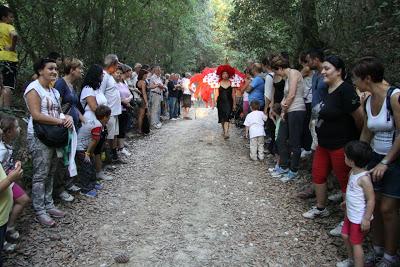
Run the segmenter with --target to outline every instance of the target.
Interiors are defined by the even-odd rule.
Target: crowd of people
[[[246,137],[250,141],[250,160],[265,160],[265,153],[273,155],[274,167],[268,170],[271,176],[286,184],[299,177],[301,157],[313,157],[310,186],[298,196],[304,198],[316,198],[316,204],[301,215],[310,220],[331,215],[327,207],[327,180],[331,172],[336,176],[345,217],[330,234],[336,236],[342,236],[349,256],[336,266],[375,266],[384,267],[399,266],[399,211],[400,185],[397,179],[400,175],[398,126],[400,122],[400,90],[384,80],[384,65],[375,57],[365,57],[354,63],[350,71],[339,56],[325,56],[322,50],[312,49],[301,54],[296,68],[292,67],[287,53],[268,56],[259,63],[251,63],[245,71],[246,81],[241,88],[233,88],[230,79],[235,71],[227,64],[216,69],[221,81],[216,102],[224,139],[228,139],[232,115],[240,108]],[[117,55],[109,54],[104,59],[104,66],[93,65],[83,74],[84,64],[80,59],[64,57],[54,52],[35,62],[33,79],[25,84],[24,98],[30,115],[27,130],[27,144],[33,166],[31,199],[18,182],[23,175],[22,164],[13,157],[13,143],[20,133],[19,120],[10,116],[2,116],[0,120],[0,250],[13,250],[15,241],[20,237],[15,224],[23,209],[31,202],[38,222],[50,228],[56,225],[56,219],[64,217],[65,213],[54,205],[53,194],[70,203],[77,192],[86,197],[96,197],[106,181],[114,180],[104,165],[107,150],[113,164],[124,164],[124,157],[132,155],[125,143],[126,136],[133,131],[141,136],[162,127],[165,120],[191,119],[189,113],[193,99],[194,89],[190,81],[191,74],[165,74],[160,66],[135,64],[133,68],[120,62]],[[0,107],[10,107],[17,76],[17,59],[16,48],[18,36],[12,24],[13,14],[9,8],[0,6],[0,42],[1,88]],[[365,256],[362,246],[368,233],[373,244]]]
[[[84,74],[84,63],[76,58],[63,57],[56,51],[34,62],[32,80],[25,83],[23,96],[31,118],[27,121],[27,148],[32,160],[31,198],[24,190],[19,181],[23,177],[22,163],[15,159],[13,144],[20,134],[19,119],[3,114],[0,119],[0,264],[2,266],[1,254],[2,250],[13,251],[20,235],[15,226],[18,218],[26,206],[31,202],[38,222],[43,226],[52,227],[56,225],[56,219],[64,217],[66,213],[54,205],[53,195],[66,202],[72,202],[78,192],[85,197],[95,198],[104,185],[104,181],[111,181],[114,177],[106,171],[105,160],[114,164],[125,164],[125,158],[132,154],[125,145],[126,134],[146,135],[152,130],[161,129],[163,120],[191,119],[189,115],[193,92],[189,79],[191,74],[165,74],[159,65],[152,66],[136,63],[133,68],[120,62],[117,55],[110,54],[105,57],[103,66],[91,65]],[[16,31],[12,25],[13,17],[12,11],[7,6],[0,6],[0,59],[1,73],[0,77],[1,99],[0,107],[4,109],[10,108],[12,99],[11,94],[17,83],[17,56],[15,48],[18,40]]]
[[[233,116],[225,115],[240,108],[244,115],[245,137],[250,139],[250,160],[264,160],[264,153],[272,155],[275,167],[269,169],[270,175],[285,184],[298,178],[301,158],[312,156],[312,168],[310,186],[298,193],[300,198],[316,198],[316,204],[301,215],[309,220],[330,216],[327,206],[327,180],[332,172],[342,193],[333,195],[328,198],[335,201],[342,199],[341,206],[344,211],[344,219],[329,233],[334,236],[342,236],[348,250],[348,258],[336,266],[376,266],[383,267],[400,266],[399,249],[399,229],[400,167],[399,163],[400,143],[397,125],[400,125],[400,90],[384,80],[384,66],[376,57],[365,57],[357,61],[349,71],[340,56],[325,56],[321,49],[312,49],[299,55],[298,68],[292,68],[287,53],[268,56],[260,63],[251,63],[246,70],[247,79],[244,85],[231,93],[229,68],[222,71],[220,95],[226,95],[217,106],[226,112],[219,112],[219,121],[222,125],[224,137],[228,136],[224,123]],[[362,246],[368,233],[372,244],[370,251],[364,255]],[[236,97],[237,106],[233,105],[232,99]]]

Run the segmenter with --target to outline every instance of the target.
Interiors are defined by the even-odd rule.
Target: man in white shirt
[[[193,88],[190,88],[190,82],[191,74],[189,73],[185,73],[185,77],[182,80],[183,100],[183,105],[182,105],[184,109],[183,112],[183,119],[190,120],[189,113],[191,107],[192,95],[194,91],[193,92]]]
[[[151,124],[152,124],[154,128],[159,129],[161,128],[162,124],[160,120],[161,112],[161,104],[163,92],[166,89],[163,81],[161,75],[161,69],[158,65],[153,68],[153,74],[150,78],[150,83],[149,87],[150,93],[150,104]]]
[[[119,91],[116,86],[116,82],[112,75],[117,69],[119,64],[120,64],[118,58],[115,54],[110,54],[105,57],[104,62],[104,76],[99,90],[104,94],[107,100],[107,104],[111,111],[111,116],[107,125],[108,134],[107,138],[109,142],[111,148],[112,154],[112,159],[115,163],[119,161],[117,151],[117,139],[116,137],[119,133],[118,117],[122,112],[121,103],[121,99]]]
[[[264,91],[265,103],[264,112],[267,116],[268,114],[268,109],[272,107],[273,102],[274,90],[273,83],[274,77],[274,73],[271,68],[270,65],[268,57],[267,57],[263,59],[262,63],[263,69],[266,75],[265,76]]]

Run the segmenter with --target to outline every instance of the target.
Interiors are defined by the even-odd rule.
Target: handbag
[[[68,129],[62,126],[45,124],[37,122],[38,121],[33,121],[33,127],[35,135],[39,140],[47,146],[52,147],[58,148],[66,146],[68,143]],[[54,91],[52,91],[56,100],[57,100],[58,103],[58,100],[55,95]],[[59,103],[60,107],[62,106]]]

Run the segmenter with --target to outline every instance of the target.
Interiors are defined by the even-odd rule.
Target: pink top
[[[116,86],[119,91],[121,99],[122,100],[128,100],[128,101],[132,100],[133,96],[130,91],[128,85],[124,82],[119,82],[121,83],[117,83]],[[126,109],[122,103],[121,103],[123,112],[124,111],[126,111]]]

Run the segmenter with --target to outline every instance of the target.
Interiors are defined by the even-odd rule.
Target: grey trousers
[[[263,160],[264,158],[264,136],[258,136],[260,137],[255,137],[250,139],[250,158],[253,160],[257,160],[257,156],[258,154],[258,159]]]
[[[159,123],[160,123],[161,107],[161,95],[154,93],[149,93],[151,94],[150,107],[150,112],[151,116],[150,121],[151,119],[151,125],[155,125]]]
[[[27,140],[29,153],[31,154],[33,167],[32,188],[32,201],[33,207],[37,215],[41,215],[46,213],[46,210],[50,209],[55,208],[53,198],[52,196],[53,188],[54,177],[57,170],[57,164],[58,160],[56,153],[56,149],[47,146],[42,143],[38,138],[31,134],[28,134]]]
[[[294,111],[288,113],[285,118],[285,120],[282,120],[280,126],[276,143],[278,148],[278,152],[280,157],[280,167],[285,169],[289,167],[291,171],[298,172],[301,153],[301,146],[303,131],[303,126],[306,113],[305,111]]]

